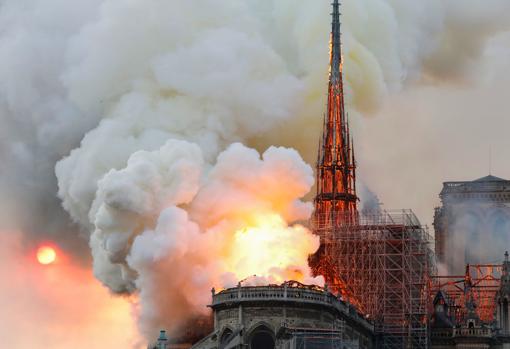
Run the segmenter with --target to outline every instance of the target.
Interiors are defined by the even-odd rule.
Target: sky
[[[143,348],[143,342],[138,334],[134,318],[130,315],[134,308],[133,302],[127,299],[113,297],[108,290],[97,282],[89,268],[73,262],[72,258],[54,246],[57,251],[57,261],[50,265],[39,264],[36,258],[36,249],[26,251],[22,246],[20,234],[13,232],[7,238],[3,236],[0,251],[2,259],[0,266],[0,276],[2,280],[0,291],[0,306],[2,310],[0,318],[0,334],[3,346],[10,348],[43,348],[62,349],[71,347],[76,348],[109,348],[113,347],[134,348]]]
[[[469,81],[439,86],[422,85],[413,86],[389,98],[382,110],[373,117],[366,119],[359,130],[360,172],[387,209],[410,208],[415,211],[423,224],[429,225],[432,231],[433,208],[440,205],[439,195],[443,182],[474,180],[491,174],[506,179],[510,179],[510,165],[508,154],[510,143],[508,132],[510,124],[507,87],[510,82],[510,34],[502,34],[492,40],[481,62],[473,68],[473,75]]]

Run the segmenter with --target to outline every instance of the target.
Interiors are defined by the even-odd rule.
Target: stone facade
[[[275,285],[260,287],[238,287],[225,290],[217,294],[213,293],[213,301],[211,307],[214,313],[214,331],[208,336],[191,348],[196,349],[220,349],[239,348],[262,349],[290,349],[306,347],[319,349],[323,348],[370,349],[375,347],[374,329],[372,324],[355,311],[353,307],[343,302],[326,290],[313,286],[307,286],[294,282],[289,282],[279,286]]]
[[[438,261],[446,266],[450,274],[461,273],[466,264],[477,264],[486,262],[490,256],[502,255],[510,243],[510,181],[492,176],[488,176],[474,181],[462,182],[445,182],[440,195],[442,206],[436,209],[434,219],[436,250]]]

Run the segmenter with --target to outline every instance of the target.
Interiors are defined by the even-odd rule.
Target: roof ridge
[[[510,181],[499,177],[494,176],[490,174],[487,176],[485,176],[475,180],[472,182],[482,182],[499,181],[506,181],[504,182]]]

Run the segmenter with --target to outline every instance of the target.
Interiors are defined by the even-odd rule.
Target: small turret
[[[502,270],[500,288],[498,292],[496,297],[497,305],[496,314],[497,326],[504,335],[510,335],[510,320],[509,316],[510,312],[509,302],[510,298],[510,266],[509,255],[508,250],[505,254],[504,263],[503,261]]]
[[[502,270],[502,276],[505,276],[507,281],[508,281],[508,276],[510,271],[510,267],[509,254],[507,250],[504,255],[505,257]]]
[[[506,295],[510,295],[510,266],[509,255],[508,251],[506,252],[505,253],[505,258],[502,267],[501,282],[500,293],[505,293]]]
[[[168,338],[165,330],[161,330],[157,342],[157,349],[167,349]]]

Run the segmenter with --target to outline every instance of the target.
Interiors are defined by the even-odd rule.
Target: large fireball
[[[253,226],[242,229],[236,232],[233,238],[233,245],[231,257],[227,257],[227,261],[230,265],[230,270],[234,270],[238,280],[254,275],[264,278],[269,282],[279,283],[288,280],[294,280],[307,283],[320,283],[319,279],[313,281],[309,271],[307,261],[308,255],[319,247],[319,239],[301,225],[287,225],[283,218],[277,214],[267,214],[256,217]]]
[[[48,265],[54,263],[56,260],[57,255],[55,249],[49,246],[41,246],[37,251],[37,259],[40,264],[44,265]]]

